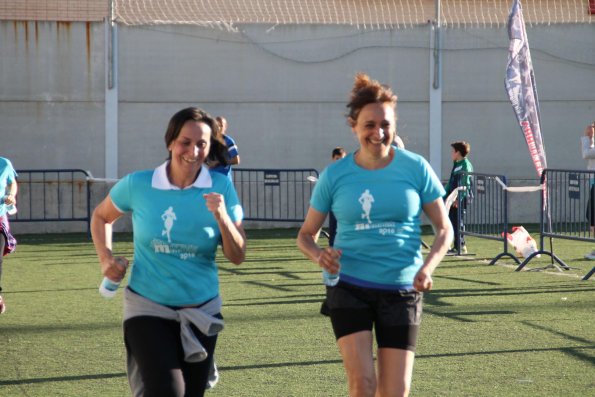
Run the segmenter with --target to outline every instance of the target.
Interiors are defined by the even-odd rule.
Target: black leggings
[[[1,282],[2,271],[3,257],[4,250],[6,243],[6,238],[4,234],[0,232],[0,292],[2,291]]]
[[[144,397],[200,397],[204,395],[217,338],[217,335],[210,337],[204,335],[196,328],[192,326],[194,333],[208,353],[208,358],[202,362],[190,363],[184,361],[184,355],[180,335],[180,323],[174,320],[170,320],[148,316],[141,316],[129,319],[124,322],[124,336],[126,348],[129,355],[133,356],[138,366],[144,387]]]

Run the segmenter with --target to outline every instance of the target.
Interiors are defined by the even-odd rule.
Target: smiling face
[[[170,166],[173,173],[183,172],[196,174],[205,160],[210,150],[211,128],[205,122],[190,120],[185,122],[178,135],[168,146],[171,157],[171,161]]]
[[[395,135],[395,112],[392,103],[381,103],[378,102],[365,105],[359,113],[356,120],[349,119],[354,133],[359,142],[361,153],[367,157],[380,158],[388,155]]]

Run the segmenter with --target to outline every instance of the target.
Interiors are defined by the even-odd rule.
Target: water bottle
[[[117,282],[112,280],[107,277],[104,277],[99,287],[99,293],[104,297],[109,299],[114,297],[120,285],[121,281]],[[125,259],[119,257],[115,259],[117,262],[126,267],[128,265]]]
[[[6,205],[6,211],[8,215],[13,215],[17,213],[17,209],[15,205],[13,204],[9,205]]]
[[[15,205],[13,204],[5,204],[5,201],[7,196],[4,196],[3,195],[1,204],[4,204],[6,207],[6,213],[9,215],[13,215],[17,213],[17,209]]]
[[[332,287],[338,284],[339,280],[339,274],[338,272],[334,274],[330,273],[327,271],[323,269],[322,271],[323,283],[327,286]]]
[[[99,287],[99,293],[104,297],[109,299],[114,297],[119,287],[120,283],[109,279],[108,277],[104,277]]]

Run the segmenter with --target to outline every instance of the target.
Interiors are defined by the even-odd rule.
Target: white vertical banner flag
[[[506,72],[505,87],[523,134],[527,143],[530,155],[539,177],[547,166],[545,149],[543,143],[540,124],[539,106],[534,73],[520,0],[514,0],[510,13],[508,21],[509,46],[508,61]]]

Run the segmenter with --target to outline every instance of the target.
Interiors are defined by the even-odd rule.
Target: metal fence
[[[541,185],[545,184],[545,193],[541,199],[540,230],[540,249],[530,255],[515,269],[519,271],[535,257],[541,253],[552,257],[552,266],[556,261],[563,269],[567,270],[571,268],[554,254],[551,238],[555,238],[595,243],[595,236],[592,226],[595,222],[595,201],[593,196],[595,192],[595,171],[564,170],[558,169],[547,169],[542,172]],[[544,239],[550,237],[550,251],[544,250]],[[583,279],[588,279],[595,271],[595,266]]]
[[[77,169],[17,170],[19,187],[17,204],[18,212],[10,218],[10,222],[84,222],[89,232],[92,207],[92,195],[103,194],[107,185],[104,180],[92,189],[92,182],[96,181],[88,171]],[[308,209],[310,197],[319,172],[314,169],[247,169],[235,168],[233,172],[234,184],[243,207],[245,215],[245,220],[279,222],[303,222]]]
[[[260,221],[293,222],[302,222],[305,218],[314,184],[318,177],[318,171],[314,169],[251,169],[233,168],[233,181],[245,213],[245,220]]]
[[[74,221],[85,222],[89,231],[91,210],[90,205],[90,189],[88,180],[90,175],[87,171],[79,169],[56,169],[54,170],[17,170],[18,196],[17,206],[18,212],[10,217],[10,222],[70,222]]]
[[[495,264],[501,257],[511,257],[516,263],[520,263],[517,257],[508,251],[508,243],[506,237],[508,230],[508,196],[505,188],[506,178],[500,175],[462,172],[459,176],[459,187],[464,178],[470,177],[471,184],[467,189],[467,199],[463,198],[460,193],[457,199],[459,208],[464,208],[466,203],[466,209],[458,212],[461,235],[472,236],[502,242],[502,252],[491,260],[490,265]],[[455,247],[460,255],[460,247]]]

